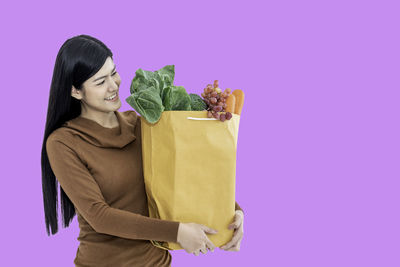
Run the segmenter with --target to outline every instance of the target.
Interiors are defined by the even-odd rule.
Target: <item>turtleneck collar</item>
[[[114,111],[119,123],[119,126],[111,128],[104,127],[95,121],[90,119],[79,116],[64,123],[62,126],[73,130],[73,133],[81,138],[87,142],[94,145],[98,147],[107,148],[122,148],[136,139],[134,132],[138,117],[135,111],[129,110],[124,112]]]

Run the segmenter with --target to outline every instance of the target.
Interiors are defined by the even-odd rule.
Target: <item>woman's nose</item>
[[[110,86],[113,90],[112,91],[116,90],[117,88],[118,90],[118,85],[117,81],[111,78],[110,85]]]

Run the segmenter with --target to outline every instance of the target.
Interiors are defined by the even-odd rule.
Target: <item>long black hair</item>
[[[46,143],[48,136],[65,122],[78,116],[81,114],[81,105],[80,101],[71,96],[72,85],[79,90],[84,90],[82,84],[88,79],[98,72],[105,62],[108,57],[113,57],[111,50],[105,44],[93,37],[86,35],[79,35],[69,39],[64,42],[59,51],[56,58],[50,89],[49,98],[45,128],[41,154],[42,185],[45,219],[47,234],[50,235],[50,226],[52,235],[58,232],[58,218],[57,214],[58,202],[58,183],[50,165],[46,149]],[[75,215],[75,207],[61,187],[61,209],[63,220],[63,226],[67,228]]]

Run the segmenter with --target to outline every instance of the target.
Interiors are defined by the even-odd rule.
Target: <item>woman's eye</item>
[[[96,85],[100,85],[104,83],[104,81],[98,84]],[[111,75],[113,76],[118,72],[115,72]]]

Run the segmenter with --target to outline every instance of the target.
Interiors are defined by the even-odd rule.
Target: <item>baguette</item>
[[[235,111],[234,113],[238,115],[241,115],[242,107],[243,109],[244,99],[244,92],[242,90],[238,89],[234,90],[231,94],[235,96]]]
[[[236,99],[235,95],[231,94],[230,94],[227,99],[226,101],[226,105],[227,105],[225,110],[227,111],[225,112],[229,112],[233,114],[235,111]]]

